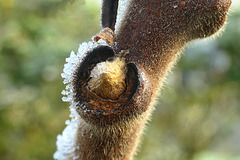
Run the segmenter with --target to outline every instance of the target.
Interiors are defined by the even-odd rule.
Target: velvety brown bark
[[[225,21],[227,12],[231,2],[230,0],[133,0],[125,20],[124,19],[117,37],[117,43],[115,47],[118,51],[123,50],[129,50],[129,54],[127,56],[127,61],[135,63],[139,68],[143,68],[153,81],[158,82],[154,84],[158,84],[159,80],[163,78],[171,63],[175,61],[177,55],[184,45],[191,40],[198,38],[202,38],[210,36],[219,30],[223,25]]]
[[[135,152],[140,137],[145,124],[153,108],[154,100],[159,92],[164,78],[174,63],[185,44],[194,39],[207,37],[217,32],[223,25],[225,21],[227,12],[231,2],[230,0],[132,0],[127,13],[116,36],[116,42],[111,48],[106,47],[88,55],[80,65],[75,73],[74,84],[75,98],[75,102],[79,102],[77,110],[82,118],[79,127],[79,131],[76,146],[82,146],[74,152],[81,159],[86,159],[91,160],[102,159],[106,160],[119,159],[131,159]],[[122,95],[116,100],[107,99],[103,99],[88,88],[87,84],[91,70],[99,63],[117,55],[123,51],[129,52],[124,56],[127,64],[126,88]]]
[[[147,115],[149,111],[148,111],[136,117],[132,117],[130,120],[126,117],[122,119],[122,122],[116,123],[112,125],[104,127],[98,127],[100,126],[86,124],[86,122],[82,122],[79,128],[78,136],[76,146],[81,146],[76,150],[74,155],[77,155],[79,160],[127,160],[132,159],[134,153],[135,153],[139,138],[142,132],[143,122],[146,122]],[[72,157],[68,158],[72,160]]]

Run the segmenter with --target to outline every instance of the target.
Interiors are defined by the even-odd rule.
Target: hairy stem
[[[145,125],[150,116],[154,106],[154,102],[161,88],[164,79],[167,73],[176,61],[182,49],[189,41],[210,36],[217,32],[224,24],[226,15],[232,0],[132,0],[119,29],[115,37],[109,30],[99,34],[95,40],[103,39],[107,41],[110,37],[109,46],[101,45],[83,53],[87,56],[75,66],[71,83],[73,94],[69,97],[74,100],[72,109],[77,112],[77,117],[71,127],[75,128],[75,132],[66,136],[74,139],[72,151],[62,153],[63,159],[94,160],[129,160],[133,158]],[[108,1],[116,4],[117,1]],[[115,44],[111,42],[115,40]]]

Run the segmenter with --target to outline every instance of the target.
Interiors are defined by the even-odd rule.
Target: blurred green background
[[[47,0],[0,0],[0,160],[43,160],[53,159],[52,156],[56,149],[56,136],[62,132],[69,114],[68,104],[61,101],[61,92],[64,88],[60,75],[62,71],[65,58],[69,56],[71,50],[77,51],[78,45],[84,41],[89,41],[100,29],[100,0],[94,0]],[[168,82],[163,88],[161,97],[143,138],[142,145],[136,160],[240,160],[240,29],[240,0],[233,0],[232,10],[228,19],[228,24],[220,37],[192,43],[185,51],[184,55],[168,77]]]

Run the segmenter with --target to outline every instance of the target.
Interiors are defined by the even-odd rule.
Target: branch
[[[207,37],[213,35],[224,25],[231,0],[132,0],[117,32],[116,35],[103,31],[97,39],[109,40],[109,45],[103,45],[90,43],[81,45],[77,54],[72,54],[65,65],[63,77],[65,78],[64,82],[68,84],[65,93],[68,97],[63,99],[72,103],[71,108],[73,118],[71,122],[66,128],[61,136],[59,136],[57,144],[58,150],[55,154],[55,159],[64,159],[93,160],[100,159],[107,160],[118,159],[131,160],[136,151],[139,141],[145,125],[150,116],[155,104],[155,100],[159,93],[164,79],[167,73],[176,61],[181,51],[186,44],[192,40]],[[113,31],[114,29],[111,24],[115,24],[116,16],[114,20],[106,18],[107,23],[103,22],[103,28],[108,27]],[[114,0],[110,2],[117,3]]]

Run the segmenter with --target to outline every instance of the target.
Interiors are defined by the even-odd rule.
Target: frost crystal
[[[65,102],[70,102],[71,104],[69,108],[71,113],[70,116],[71,120],[68,120],[64,123],[67,125],[62,134],[57,136],[57,140],[56,144],[57,146],[57,150],[54,154],[54,159],[61,160],[65,160],[69,158],[70,157],[72,157],[72,159],[77,159],[76,155],[74,158],[74,152],[79,149],[80,146],[75,145],[76,141],[78,129],[81,124],[80,124],[82,121],[79,115],[77,114],[76,109],[76,105],[77,105],[73,100],[74,93],[73,92],[73,83],[72,85],[73,77],[74,73],[78,66],[86,55],[87,52],[92,50],[93,49],[99,45],[92,42],[87,42],[89,43],[83,42],[79,47],[77,54],[76,54],[72,51],[70,55],[70,57],[66,58],[66,62],[67,62],[64,66],[63,72],[61,75],[64,80],[63,81],[64,84],[67,84],[65,89],[61,93],[64,95],[62,99]]]
[[[66,62],[67,62],[64,66],[63,72],[61,75],[63,79],[63,83],[66,84],[66,88],[61,93],[64,95],[62,99],[65,102],[70,102],[71,104],[69,108],[70,108],[70,116],[71,120],[68,120],[64,123],[67,125],[62,134],[57,136],[57,150],[54,154],[54,159],[59,160],[73,159],[74,160],[79,158],[78,155],[74,155],[74,152],[79,149],[80,146],[76,145],[76,140],[78,132],[78,128],[82,125],[84,125],[83,121],[76,111],[76,107],[77,105],[73,100],[74,93],[73,90],[73,78],[74,73],[81,62],[86,55],[87,52],[92,50],[93,49],[99,45],[92,42],[87,42],[89,43],[83,42],[79,47],[77,54],[76,54],[72,51],[70,55],[70,57],[66,58]],[[120,0],[119,3],[119,7],[117,17],[116,28],[115,26],[117,33],[120,29],[120,24],[123,20],[128,7],[132,0]],[[107,45],[103,42],[99,41],[103,44],[101,45]]]
[[[76,54],[72,51],[70,55],[70,57],[66,58],[66,62],[67,62],[64,66],[63,72],[61,75],[63,79],[64,77],[63,83],[66,84],[67,84],[65,90],[64,89],[61,93],[65,96],[61,99],[65,102],[69,102],[72,103],[73,101],[73,86],[72,84],[74,72],[76,71],[77,67],[81,62],[86,55],[87,52],[92,50],[94,48],[98,46],[98,45],[92,42],[87,42],[89,43],[83,42],[79,47],[77,54]]]

